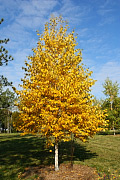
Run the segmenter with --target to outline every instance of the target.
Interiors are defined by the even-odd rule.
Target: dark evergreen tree
[[[12,124],[11,116],[12,114],[12,108],[14,105],[15,98],[15,94],[12,92],[7,88],[5,91],[1,90],[0,95],[0,128],[4,129],[8,129],[9,133],[10,132]]]
[[[0,66],[4,65],[3,64],[7,65],[8,63],[8,61],[12,61],[13,59],[14,58],[10,55],[8,55],[8,49],[7,51],[3,45],[1,45],[2,44],[7,44],[9,40],[9,37],[8,39],[0,40],[0,44],[1,46],[0,47]],[[0,25],[4,20],[3,17],[0,21]]]
[[[14,102],[15,96],[15,94],[8,89],[5,90],[4,87],[7,86],[12,86],[12,82],[9,82],[6,77],[5,77],[2,75],[0,75],[0,132],[2,127],[2,129],[4,129],[8,128],[9,130],[10,124],[10,119],[11,113],[12,115],[11,109],[10,109]],[[6,50],[6,49],[3,45],[3,44],[7,44],[9,40],[10,39],[6,39],[2,40],[0,38],[0,66],[7,65],[8,65],[8,62],[13,60],[13,57],[10,55],[8,55],[8,50]],[[0,21],[0,25],[4,20],[3,17]]]

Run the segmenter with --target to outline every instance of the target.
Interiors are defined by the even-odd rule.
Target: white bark
[[[55,171],[58,171],[59,170],[58,163],[58,143],[56,141],[55,146]]]
[[[9,133],[10,122],[9,121],[9,111],[8,111],[7,124],[7,133]]]
[[[114,130],[114,136],[115,134],[115,128]]]

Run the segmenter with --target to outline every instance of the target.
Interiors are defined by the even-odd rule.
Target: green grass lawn
[[[119,135],[114,136],[108,135],[97,135],[87,143],[86,144],[82,143],[78,140],[78,141],[81,145],[85,147],[89,154],[90,152],[91,156],[92,157],[84,159],[82,162],[80,161],[75,161],[75,163],[81,163],[88,166],[95,167],[100,174],[113,174],[113,178],[110,179],[115,179],[115,176],[117,180],[120,179],[120,143],[120,137]]]
[[[49,152],[50,149],[46,149],[45,146],[45,139],[40,139],[39,137],[31,136],[21,136],[18,134],[0,134],[0,180],[18,180],[19,174],[23,173],[27,167],[33,166],[33,167],[41,165],[49,165],[54,164],[54,147],[53,149],[53,153]],[[109,179],[120,179],[119,174],[120,176],[120,136],[118,135],[114,136],[110,135],[96,135],[93,139],[88,140],[90,142],[84,143],[78,140],[74,143],[75,147],[74,156],[74,163],[83,164],[88,166],[95,167],[102,177],[100,178],[102,179],[108,179],[106,178],[108,177],[103,178],[104,174],[108,175],[111,174],[111,176]],[[59,148],[59,163],[65,163],[70,161],[70,146],[71,146],[69,142],[65,142],[67,143],[60,143]],[[31,180],[34,179],[31,176]]]

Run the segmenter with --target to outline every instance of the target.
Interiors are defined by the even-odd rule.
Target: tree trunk
[[[58,142],[55,142],[55,171],[58,171],[59,170],[58,163]]]
[[[71,134],[71,168],[73,168],[73,161],[74,149],[74,134]]]
[[[115,131],[114,122],[113,120],[113,130],[115,136]]]
[[[11,112],[10,121],[10,128],[9,133],[13,132],[12,131],[12,114]]]
[[[113,110],[112,103],[113,105],[113,101],[111,99],[111,111]],[[115,131],[114,124],[114,120],[113,123],[113,130],[115,136]]]
[[[113,107],[112,109],[112,102],[113,104],[112,100],[110,104],[111,104],[111,108],[110,106],[112,112]]]
[[[9,133],[10,121],[9,116],[9,112],[8,110],[7,122],[7,133]]]

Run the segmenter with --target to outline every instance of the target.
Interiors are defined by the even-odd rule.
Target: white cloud
[[[118,0],[114,1],[112,0],[103,0],[103,1],[100,6],[100,8],[104,8],[102,9],[110,7],[116,4],[117,1],[120,1]]]
[[[111,80],[116,81],[114,80],[119,80],[120,82],[120,62],[111,61],[109,62],[108,62],[102,66],[101,72],[98,73],[98,75],[100,78],[98,79],[102,80],[103,78],[110,77]]]
[[[102,15],[100,16],[104,16],[112,13],[110,12],[113,12],[113,9],[99,9],[98,12],[98,14]]]
[[[20,3],[21,13],[17,18],[17,22],[19,23],[26,28],[27,26],[27,28],[31,28],[32,30],[33,26],[35,28],[39,27],[39,26],[44,24],[46,20],[48,15],[50,14],[53,9],[57,4],[57,1],[55,0],[48,0],[50,1],[46,0],[42,1],[43,0],[31,0],[27,1],[22,1],[22,3]]]
[[[97,24],[100,26],[101,26],[114,23],[116,20],[116,4],[117,0],[115,1],[110,0],[106,0],[102,5],[100,5],[97,11],[98,15],[100,15],[101,19],[99,23]]]
[[[78,2],[77,5],[74,1],[70,0],[62,0],[60,6],[59,4],[59,8],[56,12],[55,10],[54,13],[56,15],[61,15],[66,19],[64,20],[68,20],[68,22],[70,22],[72,28],[74,28],[77,24],[81,25],[79,24],[82,23],[87,16],[88,19],[88,14],[89,14],[91,9],[90,8],[89,4],[81,5],[80,6]],[[73,25],[74,27],[72,27]]]
[[[112,17],[105,17],[103,18],[102,18],[101,22],[97,25],[102,26],[107,24],[111,24],[116,20]]]

